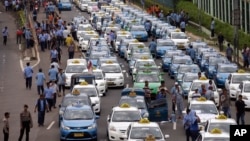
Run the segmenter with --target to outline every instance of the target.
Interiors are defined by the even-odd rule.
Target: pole
[[[234,0],[233,3],[234,1],[233,6],[233,13],[234,29],[234,61],[237,63],[239,63],[239,35],[240,19],[240,0]]]

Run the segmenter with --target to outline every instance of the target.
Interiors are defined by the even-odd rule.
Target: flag
[[[87,68],[89,73],[92,73],[93,69],[93,66],[91,61],[88,61],[88,63]]]

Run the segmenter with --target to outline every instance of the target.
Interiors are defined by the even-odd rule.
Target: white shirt
[[[60,67],[58,63],[57,62],[53,62],[52,64],[51,62],[50,69],[53,64],[54,66],[57,70],[60,68]]]

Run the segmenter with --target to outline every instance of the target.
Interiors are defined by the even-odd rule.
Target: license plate
[[[84,134],[82,133],[74,133],[74,137],[84,137]]]
[[[110,85],[114,85],[114,82],[107,82],[109,86]]]

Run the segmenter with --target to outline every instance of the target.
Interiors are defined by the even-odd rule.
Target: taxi
[[[67,10],[71,11],[72,7],[71,1],[69,0],[60,0],[58,3],[58,7],[57,5],[58,9],[59,10]]]
[[[244,81],[240,83],[239,90],[236,95],[236,99],[238,99],[238,96],[241,95],[242,95],[242,100],[243,100],[245,104],[245,108],[249,109],[250,107],[250,81]]]
[[[146,30],[143,25],[132,25],[129,30],[131,33],[133,37],[134,38],[140,41],[148,41],[148,32],[147,34]]]
[[[196,52],[198,48],[200,48],[207,47],[207,43],[205,42],[200,41],[202,40],[197,40],[193,42],[191,42],[190,41],[190,45],[189,45],[187,46],[186,47],[186,51],[187,55],[190,55],[190,47],[191,44],[193,46],[193,48],[195,51]]]
[[[219,116],[219,111],[218,111],[216,106],[213,101],[209,100],[206,100],[206,98],[202,97],[199,98],[194,100],[189,101],[189,103],[187,107],[187,108],[196,112],[197,116],[199,116],[199,117],[201,121],[199,124],[200,127],[204,127],[205,123],[206,125],[207,120],[214,119],[218,116]],[[182,112],[184,113],[184,115],[186,114],[186,110]]]
[[[168,73],[171,78],[174,78],[175,77],[175,73],[177,69],[179,66],[179,65],[183,64],[187,64],[188,63],[193,62],[190,56],[186,55],[180,55],[178,56],[173,56],[171,62],[170,66],[169,67]]]
[[[100,69],[93,68],[92,74],[96,75],[95,76],[95,79],[97,86],[96,86],[99,92],[99,95],[102,96],[106,96],[106,93],[108,90],[107,82],[106,82],[104,74],[102,70]],[[88,70],[84,70],[83,73],[88,73]]]
[[[87,94],[90,98],[91,102],[94,106],[93,105],[93,109],[95,113],[100,115],[101,111],[100,105],[101,107],[101,102],[98,91],[95,85],[91,84],[89,84],[85,81],[83,81],[79,84],[75,85],[74,86],[72,90],[72,93],[75,93],[75,91],[79,91],[80,93]]]
[[[120,64],[112,62],[113,61],[108,61],[102,64],[101,65],[99,69],[101,69],[105,75],[105,79],[108,86],[109,87],[124,87],[124,77],[123,72],[121,68]]]
[[[118,49],[122,39],[131,38],[132,36],[130,32],[126,31],[118,31],[116,34],[115,50],[117,53],[118,51]]]
[[[99,58],[97,63],[99,67],[100,66],[102,65],[102,64],[110,61],[114,63],[119,63],[117,57],[115,56],[104,56],[106,57],[101,57]]]
[[[97,141],[97,119],[99,119],[99,116],[95,115],[95,114],[93,111],[91,106],[87,105],[82,105],[78,103],[71,105],[66,108],[60,121],[61,122],[60,131],[60,140],[85,140],[87,141],[92,140]]]
[[[158,91],[158,87],[159,87],[162,80],[163,80],[162,75],[164,74],[159,74],[159,72],[154,72],[149,70],[145,70],[145,71],[138,72],[135,77],[134,81],[134,85],[132,85],[136,88],[144,88],[145,82],[146,81],[150,82],[149,83],[149,86],[151,90],[151,93],[155,95],[156,95]]]
[[[183,51],[181,50],[169,50],[169,51],[165,53],[166,54],[162,57],[161,66],[163,71],[168,71],[171,63],[172,59],[173,56],[177,56],[183,54]]]
[[[230,98],[234,98],[235,100],[237,92],[237,91],[239,88],[240,83],[244,81],[250,81],[250,73],[246,72],[243,70],[238,70],[238,72],[232,73],[229,75],[228,79],[226,79],[225,84],[225,88],[229,91],[230,97]]]
[[[198,72],[201,72],[199,66],[197,64],[193,64],[193,62],[186,62],[188,63],[179,65],[175,73],[175,76],[174,77],[176,81],[180,79],[185,73],[190,72],[198,74]]]
[[[204,65],[204,71],[206,75],[209,79],[212,79],[213,77],[213,71],[215,70],[215,66],[219,63],[229,62],[227,61],[229,60],[225,57],[223,56],[219,56],[213,57],[215,56],[209,56]]]
[[[207,121],[205,126],[203,130],[200,132],[211,132],[214,128],[218,128],[222,130],[222,132],[229,133],[230,133],[230,125],[237,125],[236,121],[234,119],[230,118],[228,118],[224,115],[220,115],[214,119],[211,119]]]
[[[196,141],[229,141],[230,139],[230,135],[231,134],[227,133],[222,132],[219,128],[215,128],[213,129],[209,132],[205,132],[199,133],[201,134],[197,137]]]
[[[87,32],[93,31],[93,29],[91,25],[92,24],[87,23],[89,24],[82,24],[80,23],[77,28],[77,36],[78,40],[82,35],[83,37],[83,33],[84,34]]]
[[[94,31],[91,31],[87,32],[80,37],[79,40],[79,45],[82,51],[87,51],[88,49],[88,44],[90,39],[93,38],[97,38],[100,36]]]
[[[98,2],[92,1],[90,2],[88,2],[87,11],[88,13],[97,12],[99,11],[98,4]]]
[[[175,32],[171,32],[170,35],[170,39],[174,42],[178,49],[184,50],[185,49],[185,45],[186,46],[190,43],[188,38],[186,34],[180,31],[180,29],[176,29]]]
[[[192,85],[191,83],[190,89],[188,93],[188,101],[189,103],[192,99],[192,95],[195,91],[197,89],[201,89],[201,85],[203,84],[207,86],[209,83],[209,79],[208,79],[204,76],[200,77],[199,79],[195,80],[193,80]],[[217,91],[221,91],[221,89],[217,89],[217,88],[213,80],[212,82],[213,84],[213,88],[215,103],[218,107],[219,105],[219,92]]]
[[[81,11],[87,11],[88,3],[89,2],[92,0],[79,0],[78,4],[77,5]]]
[[[213,76],[215,83],[218,87],[223,87],[225,86],[225,82],[228,77],[231,73],[237,72],[238,68],[238,66],[234,63],[218,63],[215,68],[214,73],[213,71]]]
[[[166,135],[164,136],[158,123],[154,122],[150,122],[147,118],[144,118],[139,121],[140,122],[135,122],[131,123],[126,131],[125,135],[124,136],[124,140],[127,141],[131,141],[144,140],[146,141],[150,139],[156,141],[165,141],[168,137],[169,139],[169,135]]]
[[[112,111],[110,115],[108,115],[107,120],[107,132],[108,140],[122,140],[122,139],[125,134],[125,133],[129,126],[132,122],[138,122],[141,118],[141,113],[139,109],[135,107],[132,107],[128,104],[125,103],[120,106],[119,106],[112,108]]]
[[[164,55],[165,55],[167,51],[174,49],[176,49],[176,47],[173,41],[169,39],[157,39],[156,42],[157,45],[156,50],[156,57],[159,58],[164,57]]]
[[[67,61],[67,65],[65,71],[64,71],[66,78],[65,88],[66,87],[70,87],[71,85],[71,76],[75,74],[82,73],[83,71],[83,70],[87,69],[87,61],[84,59],[68,59]]]
[[[211,57],[217,57],[221,55],[216,51],[210,51],[212,52],[208,51],[210,52],[204,52],[202,53],[200,58],[197,64],[198,64],[201,70],[204,71],[205,69],[205,64],[208,58]],[[225,62],[223,60],[223,64],[224,63],[226,63],[226,59]]]
[[[61,104],[59,104],[59,122],[67,106],[74,104],[72,103],[76,103],[78,102],[82,104],[83,105],[87,105],[92,106],[91,101],[88,95],[75,92],[76,93],[70,93],[65,95],[62,100]],[[60,126],[60,121],[59,123],[59,128]]]
[[[191,85],[193,81],[198,79],[198,77],[197,73],[188,72],[183,75],[182,76],[179,80],[179,78],[177,78],[177,81],[181,88],[183,92],[183,94],[186,98],[187,97],[190,90]]]
[[[132,65],[132,61],[130,61],[129,68],[130,66],[129,71],[129,73],[132,74],[136,72],[136,69],[142,66],[147,67],[152,67],[157,66],[154,60],[155,59],[150,59],[145,57],[145,59],[143,56],[142,58],[135,60],[135,61]]]
[[[119,46],[118,44],[118,55],[122,58],[124,58],[125,54],[125,52],[127,49],[128,44],[131,42],[138,42],[138,40],[136,39],[122,39],[120,42]]]
[[[133,59],[140,57],[139,56],[143,57],[144,56],[152,59],[152,55],[149,49],[150,48],[140,46],[139,47],[135,47],[131,49],[131,53],[129,57],[127,59],[128,63],[129,62]]]
[[[88,55],[87,58],[87,60],[92,62],[93,66],[97,67],[98,63],[98,59],[101,57],[111,56],[110,55],[110,51],[108,50],[104,50],[100,49],[102,50],[91,50]]]
[[[135,41],[131,42],[127,45],[127,50],[126,48],[124,55],[125,53],[124,59],[127,60],[128,60],[131,54],[131,52],[132,48],[136,48],[135,47],[143,49],[145,47],[146,47],[144,43],[137,41],[139,40],[133,40]]]

